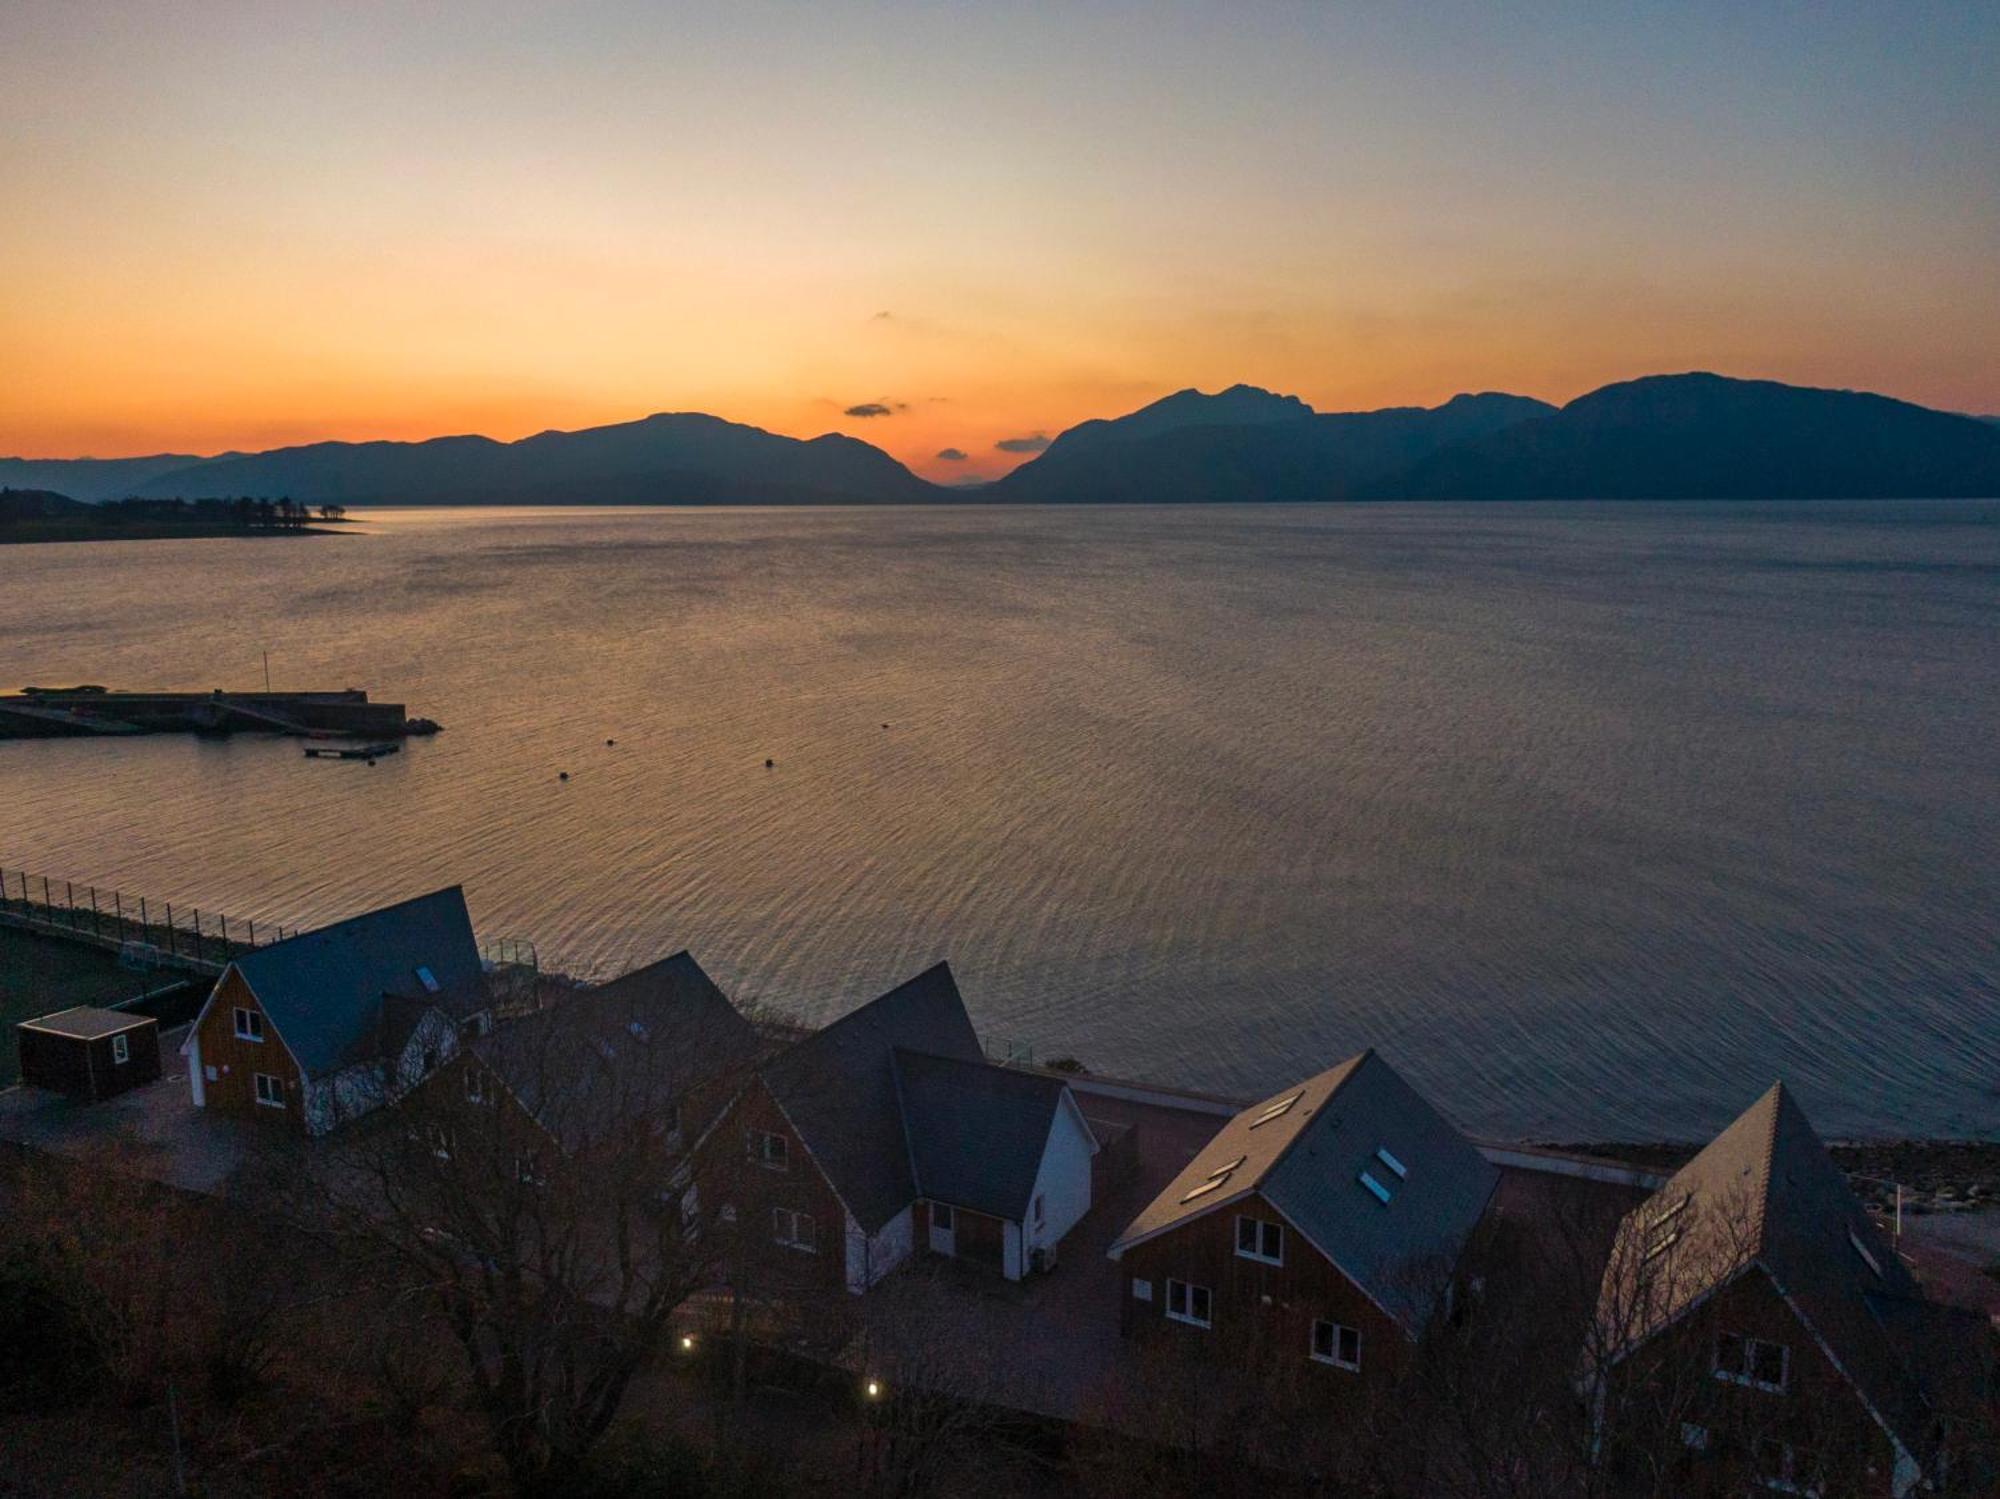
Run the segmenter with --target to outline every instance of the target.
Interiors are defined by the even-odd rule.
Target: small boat
[[[306,758],[326,758],[342,760],[365,760],[372,761],[379,757],[400,752],[400,744],[393,742],[382,742],[359,747],[310,746],[303,751]]]

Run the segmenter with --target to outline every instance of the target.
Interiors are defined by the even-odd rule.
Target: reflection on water
[[[374,512],[365,537],[0,548],[0,681],[198,688],[256,685],[266,647],[278,687],[362,685],[448,727],[374,767],[306,761],[288,740],[0,743],[0,860],[264,920],[320,921],[448,881],[463,881],[482,933],[533,936],[549,961],[606,973],[686,945],[732,991],[828,1017],[947,955],[986,1034],[1112,1070],[1243,1092],[1267,1088],[1372,1043],[1471,1127],[1544,1136],[1692,1134],[1717,1125],[1783,1072],[1829,1131],[2000,1132],[2000,714],[2000,505],[1172,510]]]

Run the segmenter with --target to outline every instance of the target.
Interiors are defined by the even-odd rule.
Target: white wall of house
[[[412,1032],[394,1066],[394,1092],[399,1095],[414,1086],[426,1076],[424,1061],[427,1053],[431,1054],[437,1066],[441,1066],[455,1055],[459,1047],[458,1029],[441,1010],[434,1008],[427,1012]]]
[[[187,1053],[189,1060],[189,1078],[193,1105],[198,1108],[205,1107],[205,1095],[203,1065],[201,1057],[198,1032],[191,1031],[187,1043]]]
[[[1038,1225],[1034,1219],[1032,1198],[1026,1223],[1024,1259],[1035,1249],[1056,1244],[1087,1213],[1091,1204],[1092,1160],[1097,1147],[1072,1100],[1066,1097],[1055,1114],[1036,1179],[1035,1194],[1043,1199],[1043,1217]]]
[[[867,1289],[909,1258],[913,1245],[913,1211],[907,1206],[873,1235],[866,1234],[850,1212],[846,1217],[846,1278],[848,1289],[857,1294]]]

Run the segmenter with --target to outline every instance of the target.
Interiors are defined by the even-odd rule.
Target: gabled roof
[[[1234,1116],[1126,1230],[1111,1250],[1112,1256],[1258,1192],[1309,1242],[1413,1336],[1423,1325],[1442,1270],[1447,1270],[1480,1219],[1500,1177],[1497,1168],[1371,1049]]]
[[[1647,1340],[1747,1269],[1761,1267],[1892,1436],[1914,1455],[1924,1452],[1927,1427],[1923,1356],[1908,1332],[1925,1321],[1909,1309],[1922,1295],[1897,1253],[1868,1217],[1788,1089],[1777,1083],[1622,1222],[1602,1288],[1599,1311],[1607,1332],[1624,1352]]]
[[[471,1043],[474,1058],[505,1085],[516,1101],[567,1150],[575,1151],[626,1122],[660,1113],[681,1100],[692,1086],[749,1067],[759,1047],[755,1030],[691,956],[684,951],[570,996],[553,1007],[502,1025]],[[704,1121],[683,1120],[684,1128],[698,1130]]]
[[[233,963],[304,1072],[317,1077],[381,1055],[385,1001],[392,996],[445,1007],[452,996],[476,993],[481,980],[480,958],[460,886],[453,886],[246,952]]]
[[[898,1049],[893,1054],[919,1196],[1014,1222],[1026,1222],[1039,1170],[1057,1111],[1065,1106],[1066,1086],[1060,1079],[1017,1071],[988,1063]]]
[[[894,1052],[898,1049],[979,1064],[984,1056],[948,964],[942,962],[790,1047],[764,1068],[764,1082],[830,1183],[864,1230],[872,1234],[919,1196],[898,1088]]]

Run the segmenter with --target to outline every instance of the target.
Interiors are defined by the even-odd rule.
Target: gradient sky
[[[502,438],[693,408],[803,436],[834,429],[872,440],[933,478],[994,474],[1020,459],[995,448],[1190,386],[1262,383],[1331,410],[1438,401],[1462,389],[1505,389],[1562,401],[1613,378],[1692,368],[1882,391],[1946,408],[2000,411],[2000,5],[1673,3],[1338,5],[344,4],[7,0],[0,8],[0,454],[94,456],[478,431]]]

